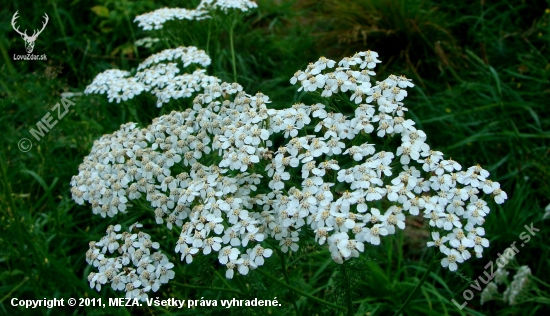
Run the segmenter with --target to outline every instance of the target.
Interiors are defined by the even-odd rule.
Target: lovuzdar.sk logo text
[[[27,35],[27,29],[23,32],[19,31],[19,27],[15,25],[18,17],[18,11],[16,11],[12,18],[11,24],[14,30],[19,34],[20,34],[23,39],[25,44],[25,48],[28,54],[26,55],[14,55],[14,60],[45,60],[47,59],[46,55],[36,55],[32,54],[34,48],[35,42],[46,26],[49,20],[48,14],[44,13],[44,17],[45,21],[44,21],[41,30],[34,30],[31,36]]]

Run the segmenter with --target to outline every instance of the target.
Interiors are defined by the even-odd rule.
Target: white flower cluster
[[[109,283],[114,291],[126,291],[126,298],[137,298],[143,301],[147,300],[149,291],[157,292],[161,285],[174,278],[173,264],[169,262],[167,257],[159,251],[153,252],[160,247],[157,242],[152,242],[149,235],[143,232],[130,233],[143,225],[136,223],[130,227],[128,232],[119,233],[121,225],[109,226],[105,236],[98,242],[90,242],[90,248],[86,254],[86,261],[98,269],[98,272],[91,272],[88,277],[90,287],[100,291],[102,286]],[[115,258],[106,257],[106,254],[116,252],[121,255]]]
[[[294,84],[300,81],[301,89],[312,92],[323,88],[321,96],[330,97],[333,93],[355,91],[349,99],[356,104],[355,117],[350,120],[340,113],[318,112],[319,117],[324,119],[316,125],[315,132],[324,131],[323,137],[313,148],[325,148],[329,155],[349,154],[356,162],[368,157],[364,163],[338,172],[338,181],[349,183],[353,192],[345,191],[335,205],[351,230],[355,232],[355,241],[347,241],[348,235],[340,234],[333,238],[331,246],[333,257],[337,262],[348,258],[349,251],[343,248],[345,244],[367,242],[377,245],[381,236],[394,233],[396,227],[404,229],[404,211],[417,216],[421,210],[431,226],[433,240],[427,246],[436,246],[447,256],[440,263],[452,271],[457,270],[457,264],[471,257],[470,248],[479,258],[489,243],[483,236],[485,232],[481,226],[489,210],[488,204],[477,195],[482,193],[491,194],[497,203],[503,203],[507,196],[498,183],[488,179],[489,173],[478,165],[461,172],[461,165],[452,160],[444,160],[442,152],[431,150],[426,143],[426,134],[414,127],[414,122],[403,117],[407,110],[401,101],[407,96],[405,88],[414,86],[408,78],[392,76],[372,87],[369,76],[375,74],[371,71],[379,61],[375,52],[367,51],[339,61],[337,68],[332,73],[326,70],[335,67],[336,62],[322,57],[315,63],[310,64],[305,71],[297,71],[290,82]],[[401,135],[401,142],[395,153],[382,151],[375,154],[373,144],[365,143],[349,147],[344,151],[346,139],[354,140],[359,133],[372,133],[375,129],[375,123],[378,137]],[[350,205],[356,204],[357,212],[362,213],[369,209],[365,203],[380,200],[384,197],[393,204],[384,214],[373,207],[358,228],[355,223],[362,214],[353,214],[353,221],[348,221]],[[392,167],[393,159],[398,156],[403,169]],[[317,157],[310,144],[306,156]],[[314,176],[319,176],[315,171],[312,163],[311,170]],[[412,166],[410,162],[417,162],[418,168]],[[372,227],[366,227],[364,222],[370,222]],[[440,232],[434,230],[440,230],[446,235],[440,238]],[[366,104],[361,104],[364,96]],[[362,251],[362,243],[357,250]],[[334,206],[329,211],[334,212]]]
[[[513,280],[504,292],[503,295],[503,300],[510,305],[514,305],[518,302],[518,298],[528,290],[529,284],[529,278],[531,275],[531,271],[528,266],[524,265],[519,268],[513,278]]]
[[[121,99],[126,100],[130,99],[139,94],[144,90],[144,85],[138,82],[136,78],[127,78],[130,76],[130,72],[116,69],[108,69],[96,76],[91,84],[87,86],[84,92],[86,94],[96,93],[99,94],[107,94],[110,103],[116,100],[118,104]]]
[[[504,302],[510,305],[515,305],[526,299],[530,298],[528,294],[529,290],[533,284],[529,280],[532,275],[531,270],[528,266],[525,265],[518,268],[511,283],[506,279],[509,274],[507,270],[499,268],[495,273],[496,277],[494,282],[489,282],[481,294],[481,302],[482,306],[486,302],[491,300],[500,299]],[[507,286],[501,296],[498,290],[498,284],[505,284]]]
[[[109,216],[126,211],[129,201],[139,199],[146,200],[153,210],[157,223],[181,227],[181,233],[175,249],[188,264],[196,255],[217,252],[219,262],[227,267],[226,277],[232,278],[235,268],[241,275],[263,264],[272,252],[260,243],[270,237],[276,240],[283,252],[298,251],[300,239],[312,232],[319,245],[327,244],[334,261],[340,263],[364,252],[365,242],[378,246],[382,237],[405,228],[405,214],[423,215],[429,222],[434,240],[428,246],[436,246],[448,256],[441,263],[453,271],[474,252],[479,257],[488,243],[481,226],[489,209],[486,202],[479,197],[483,193],[492,195],[497,203],[502,203],[506,196],[497,183],[487,179],[489,173],[477,165],[464,171],[456,161],[444,159],[441,152],[429,149],[424,132],[415,128],[413,121],[404,117],[407,108],[400,102],[406,94],[404,89],[413,85],[408,78],[392,76],[366,90],[366,103],[354,104],[358,97],[352,98],[353,113],[349,115],[332,111],[320,102],[310,106],[300,103],[283,110],[268,109],[269,98],[265,94],[248,95],[235,83],[210,84],[194,99],[193,108],[159,117],[148,128],[140,129],[131,123],[124,125],[116,133],[104,136],[96,142],[71,182],[73,199],[79,204],[90,203],[94,213]],[[329,72],[337,63],[324,58],[309,66],[301,85],[309,91],[313,76],[323,75],[327,80],[316,88],[324,88],[330,78],[341,76],[329,90],[337,93],[349,81],[356,85],[366,86],[372,63],[376,63],[375,52],[363,52],[341,61],[334,72]],[[393,135],[402,141],[394,151],[375,149],[383,147]],[[276,133],[288,139],[288,143],[272,149]],[[364,73],[357,78],[355,72]]]
[[[206,14],[207,12],[203,10],[197,10],[191,9],[191,10],[180,8],[162,8],[148,13],[137,16],[134,20],[134,22],[138,22],[138,26],[143,28],[143,30],[155,30],[162,29],[163,25],[166,21],[178,19],[179,20],[200,20],[208,18]]]
[[[363,100],[363,97],[369,95],[366,98],[366,103],[370,103],[375,100],[381,105],[387,97],[393,98],[397,101],[401,101],[407,96],[406,91],[401,89],[414,86],[409,80],[400,80],[393,86],[393,90],[389,90],[382,96],[381,91],[371,88],[370,77],[376,74],[372,71],[380,61],[377,59],[378,55],[376,52],[369,51],[357,53],[351,57],[347,57],[341,60],[334,72],[324,74],[321,72],[328,68],[333,68],[337,63],[322,56],[316,63],[310,63],[305,71],[297,71],[291,79],[289,83],[294,84],[300,81],[301,85],[298,91],[302,90],[311,92],[319,89],[323,90],[320,96],[329,97],[339,92],[354,92],[350,100],[359,105]]]
[[[486,286],[481,293],[480,303],[482,305],[488,301],[493,300],[499,295],[498,289],[498,285],[508,283],[507,276],[508,278],[509,272],[505,269],[499,267],[494,274],[494,281],[489,282]]]
[[[227,13],[228,10],[235,9],[245,12],[251,9],[254,9],[258,7],[254,1],[246,0],[202,0],[200,4],[198,5],[197,10],[206,10],[219,9]]]
[[[168,8],[157,9],[157,10],[137,16],[134,20],[134,22],[138,22],[138,26],[143,28],[143,30],[155,30],[162,29],[165,22],[172,20],[201,20],[210,18],[207,11],[219,9],[226,13],[230,10],[239,10],[245,12],[251,9],[257,8],[257,4],[253,1],[247,0],[202,0],[196,9]]]
[[[245,275],[249,269],[263,264],[265,258],[272,254],[272,250],[264,248],[259,244],[265,237],[264,217],[258,212],[249,212],[257,202],[251,195],[262,177],[258,174],[246,172],[248,168],[269,154],[262,145],[271,145],[267,139],[269,135],[264,128],[268,115],[266,105],[269,99],[261,94],[254,96],[246,95],[238,84],[220,84],[212,84],[206,88],[206,94],[199,95],[195,100],[195,107],[184,112],[174,112],[156,119],[148,129],[137,129],[133,123],[124,125],[117,133],[105,136],[95,143],[91,153],[80,167],[80,173],[71,181],[73,197],[77,203],[91,202],[93,212],[104,217],[127,211],[127,202],[144,197],[153,208],[157,223],[165,223],[170,230],[175,225],[182,227],[181,235],[175,249],[188,264],[199,250],[206,255],[213,251],[219,252],[219,262],[227,266],[227,277],[232,277],[235,269]],[[234,101],[217,102],[212,100],[235,94]],[[184,171],[172,176],[172,171],[176,166]],[[241,171],[236,175],[231,175],[231,170]],[[201,108],[202,102],[209,102],[208,106]],[[206,165],[213,160],[218,160],[217,164]],[[220,151],[220,156],[208,154]],[[228,135],[235,131],[234,137]]]
[[[152,55],[149,57],[138,66],[138,70],[142,70],[160,62],[169,61],[180,61],[183,63],[183,67],[188,67],[189,65],[194,63],[206,67],[210,65],[211,61],[210,57],[202,50],[197,49],[196,47],[191,46],[189,47],[180,47],[173,49],[167,49],[160,52]]]
[[[173,99],[187,98],[192,96],[195,92],[200,91],[211,84],[221,82],[217,77],[205,75],[206,71],[202,69],[198,69],[191,74],[186,73],[181,75],[177,75],[180,71],[177,63],[181,61],[184,68],[192,64],[198,64],[205,67],[211,63],[211,59],[203,50],[199,50],[195,47],[181,47],[174,49],[168,49],[149,57],[138,66],[138,71],[132,78],[130,72],[112,69],[103,72],[96,76],[91,84],[85,90],[86,94],[96,93],[101,94],[106,93],[110,103],[116,100],[117,103],[129,100],[145,91],[154,94],[157,98],[157,108]],[[166,61],[174,61],[166,63],[160,63]]]

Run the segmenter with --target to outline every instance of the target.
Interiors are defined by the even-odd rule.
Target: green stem
[[[139,123],[137,112],[136,108],[138,107],[134,104],[133,99],[131,101],[127,103],[128,111],[129,111],[130,121],[132,121],[138,123]]]
[[[11,75],[15,75],[16,73],[16,71],[14,67],[6,49],[3,44],[4,43],[3,39],[1,42],[0,40],[0,52],[2,56],[5,61],[5,65],[6,65]],[[7,90],[5,91],[10,91],[8,90]]]
[[[212,18],[210,18],[208,26],[207,42],[206,45],[206,54],[210,56],[209,53],[209,46],[210,42],[211,30]]]
[[[439,260],[436,259],[436,256],[434,256],[431,261],[429,265],[424,274],[419,282],[415,287],[406,300],[396,313],[395,312],[394,316],[399,316],[401,313],[407,306],[410,301],[414,295],[421,287],[426,280],[430,273],[434,268],[439,261]]]
[[[64,27],[64,25],[61,20],[59,13],[58,13],[56,1],[52,1],[52,4],[54,11],[55,16],[60,28],[65,44],[67,48],[67,53],[68,55],[72,55],[72,51],[70,48],[67,37]],[[74,65],[73,58],[66,59],[67,60],[73,71],[75,75],[75,76],[79,74]],[[80,77],[77,77],[79,81],[80,81]]]
[[[26,282],[29,280],[29,277],[27,276],[17,285],[8,293],[1,299],[0,298],[0,303],[2,303],[5,299],[9,297],[20,287]]]
[[[353,311],[353,307],[351,295],[351,287],[349,274],[347,268],[347,264],[345,261],[342,265],[342,271],[344,279],[345,284],[346,300],[347,310],[347,314],[348,316],[352,316],[354,315]]]
[[[526,299],[516,301],[516,305],[522,304],[528,302],[532,302],[544,304],[550,304],[550,299],[543,297],[535,297]],[[540,295],[538,292],[537,295]]]
[[[550,284],[548,284],[541,280],[535,277],[532,277],[533,280],[540,283],[541,284],[547,287],[550,287]]]
[[[136,37],[133,28],[132,22],[131,22],[127,11],[124,11],[124,15],[131,33],[132,39],[132,40],[134,43],[135,44],[136,40]],[[135,45],[133,45],[133,50],[136,55],[136,58],[139,58],[139,55],[138,50],[136,45]]]
[[[280,285],[285,287],[296,293],[300,294],[321,304],[334,308],[335,309],[344,310],[347,308],[332,303],[316,297],[305,292],[299,289],[285,283],[265,272],[259,269],[253,270]]]
[[[285,260],[283,251],[279,251],[279,253],[281,264],[283,275],[287,284],[290,286],[291,286],[290,280],[287,272]],[[296,300],[292,299],[293,306],[297,315],[299,315],[299,311],[297,306],[296,304]]]
[[[209,290],[217,291],[234,293],[240,296],[244,295],[241,292],[236,290],[223,288],[215,287],[201,286],[197,286],[179,283],[177,282],[170,282],[178,286],[194,289]]]
[[[242,292],[247,294],[248,296],[249,292],[246,285],[243,282],[240,276],[238,275],[234,277],[233,280],[237,285],[241,291]]]
[[[214,273],[224,284],[227,287],[231,290],[237,292],[239,291],[233,290],[233,289],[229,283],[227,282],[226,278],[225,278],[215,269],[213,269]]]
[[[237,78],[236,63],[234,46],[233,37],[235,23],[232,20],[229,32],[230,41],[230,45],[232,58],[232,64],[233,72],[234,82],[237,82]]]
[[[18,242],[24,245],[24,237],[23,230],[21,226],[22,218],[16,218],[17,209],[14,201],[12,195],[12,191],[9,181],[8,183],[7,171],[6,173],[7,167],[3,163],[8,161],[2,152],[0,163],[0,167],[2,174],[2,178],[4,181],[4,193],[9,203],[10,207],[7,208],[8,222],[11,220],[13,221],[13,228],[14,226],[18,238]],[[13,247],[12,243],[8,243],[13,249],[15,254],[19,255],[19,251]]]

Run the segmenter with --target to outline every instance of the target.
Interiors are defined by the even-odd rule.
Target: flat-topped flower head
[[[391,75],[383,81],[370,82],[379,56],[374,52],[360,52],[337,63],[325,57],[296,73],[291,80],[308,93],[330,90],[340,94],[355,95],[350,111],[340,114],[331,102],[311,104],[297,103],[281,109],[267,108],[272,100],[264,93],[249,94],[237,83],[220,83],[217,78],[205,79],[206,75],[199,69],[192,74],[178,75],[178,64],[202,55],[197,49],[183,48],[154,54],[145,61],[133,80],[158,96],[160,101],[187,96],[189,85],[183,82],[193,76],[193,91],[197,93],[190,108],[161,116],[142,128],[133,123],[123,124],[120,129],[97,140],[71,182],[73,199],[80,204],[91,203],[93,213],[104,217],[133,212],[132,204],[148,205],[154,222],[180,234],[174,249],[183,262],[190,264],[199,256],[214,256],[226,269],[226,277],[232,278],[235,273],[246,274],[270,260],[273,252],[268,245],[275,245],[284,253],[300,251],[302,238],[310,231],[314,233],[316,242],[327,247],[332,259],[338,263],[360,256],[366,247],[380,245],[385,237],[406,228],[406,215],[423,216],[429,223],[433,234],[427,246],[434,246],[446,256],[440,263],[452,271],[474,254],[479,258],[489,244],[482,227],[490,210],[487,195],[499,204],[507,198],[506,194],[480,165],[465,169],[428,145],[428,136],[406,117],[407,109],[403,103],[412,84],[407,78]],[[136,273],[120,276],[112,284],[116,289],[125,288],[129,297],[140,297],[173,278],[172,265],[160,257],[159,246],[145,233],[120,233],[120,227],[112,226],[104,239],[91,245],[85,259],[100,271],[90,277],[90,285],[99,289],[124,265],[135,264]],[[93,91],[107,91],[111,87],[98,79]],[[112,72],[112,78],[128,80],[128,73]],[[123,251],[121,258],[113,261],[106,254]]]
[[[206,75],[205,69],[198,69],[191,73],[179,74],[181,71],[177,64],[181,62],[184,68],[194,64],[206,67],[211,63],[210,57],[203,51],[191,46],[165,50],[149,57],[138,66],[136,75],[131,76],[130,72],[113,69],[107,70],[96,76],[92,82],[85,90],[85,94],[106,94],[110,102],[115,102],[127,101],[144,92],[152,93],[157,99],[157,107],[161,107],[165,103],[175,99],[188,98],[214,84],[221,83],[218,78]]]
[[[201,0],[201,3],[198,5],[197,10],[219,9],[225,12],[234,9],[239,10],[245,12],[251,9],[257,8],[257,4],[253,1],[247,0]]]
[[[205,10],[199,10],[191,9],[191,10],[180,8],[162,8],[151,12],[137,16],[134,20],[134,22],[137,22],[139,27],[143,28],[143,30],[158,30],[163,28],[164,23],[171,20],[200,20],[204,19],[209,18]]]
[[[90,287],[100,291],[102,285],[109,283],[114,291],[125,291],[128,298],[135,298],[145,301],[151,289],[156,292],[161,284],[166,283],[176,275],[172,269],[174,266],[163,253],[149,251],[160,248],[158,242],[152,242],[149,235],[138,230],[143,226],[136,222],[126,231],[120,234],[121,225],[109,226],[105,236],[98,242],[91,242],[87,257],[88,263],[95,259],[93,265],[98,268],[99,272],[91,272],[88,277]],[[112,253],[115,248],[119,256],[114,258],[105,256],[108,252]]]

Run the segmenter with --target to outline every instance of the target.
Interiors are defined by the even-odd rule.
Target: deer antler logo
[[[26,29],[24,33],[23,33],[19,31],[18,27],[16,27],[15,22],[18,17],[18,12],[17,10],[15,14],[14,14],[11,22],[12,26],[16,32],[20,34],[25,42],[25,46],[26,50],[29,54],[32,53],[32,52],[34,48],[35,42],[39,34],[43,31],[49,20],[49,18],[47,14],[44,15],[45,21],[43,24],[42,28],[40,31],[34,30],[33,35],[29,37],[26,33]]]

